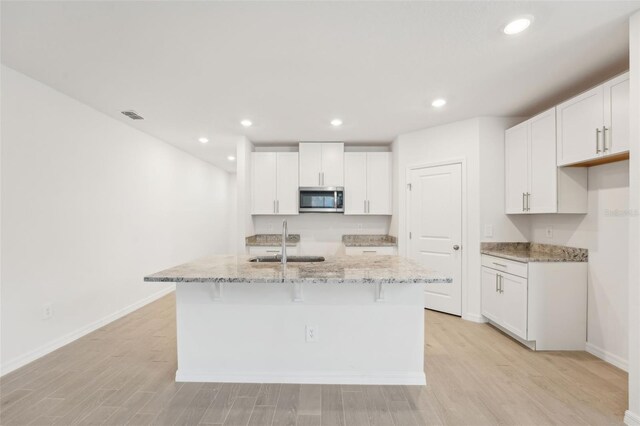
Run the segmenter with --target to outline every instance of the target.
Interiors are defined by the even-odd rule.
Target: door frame
[[[467,231],[468,224],[467,211],[467,174],[466,159],[462,157],[432,162],[407,165],[405,173],[405,186],[404,227],[403,233],[406,243],[402,249],[402,254],[408,258],[409,246],[410,242],[409,233],[410,216],[411,212],[410,207],[411,197],[408,185],[410,181],[411,173],[416,170],[451,165],[460,164],[461,168],[461,243],[462,249],[459,254],[462,256],[461,263],[461,274],[460,278],[461,294],[461,318],[467,319],[467,311],[468,305],[467,300],[468,288],[467,290],[468,274],[468,256],[466,256],[466,250],[468,246]]]

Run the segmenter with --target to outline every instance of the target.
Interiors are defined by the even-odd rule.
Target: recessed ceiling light
[[[202,143],[203,143],[203,144],[208,142],[210,140],[206,139],[208,138],[202,137],[197,140]]]
[[[253,125],[252,121],[248,120],[249,119],[245,119],[241,121],[240,124],[245,127],[249,127]]]
[[[235,156],[230,155],[231,156],[229,156],[226,158],[230,161],[234,161],[235,160]]]
[[[504,27],[503,32],[508,35],[514,35],[520,33],[528,28],[532,22],[532,18],[526,17],[521,17],[510,22]]]
[[[441,98],[440,98],[438,99],[437,99],[432,102],[432,106],[438,108],[442,107],[446,104],[446,100]]]
[[[341,119],[336,119],[338,118],[331,120],[331,125],[335,127],[341,126],[343,123]]]

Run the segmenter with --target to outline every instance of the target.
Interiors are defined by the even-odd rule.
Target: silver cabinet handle
[[[370,213],[370,200],[367,200],[367,213]]]
[[[500,292],[503,293],[504,293],[504,288],[503,281],[504,283],[504,278],[501,274],[500,277]]]
[[[276,200],[276,212],[279,213],[279,200]]]
[[[318,185],[321,186],[322,184],[321,176],[321,172],[319,172],[318,175]]]
[[[458,250],[460,249],[460,246],[456,244],[456,245],[453,246],[453,249],[457,251]]]
[[[525,193],[522,193],[522,210],[523,212],[526,211],[525,202]]]
[[[276,202],[277,201],[273,200],[273,212],[275,215],[276,211]]]
[[[600,153],[601,152],[600,147],[600,135],[601,131],[598,127],[596,130],[596,153]]]
[[[606,128],[608,127],[603,126],[602,135],[603,135],[602,140],[603,138],[603,152],[606,153],[609,149],[607,146],[607,131],[611,129]]]
[[[366,213],[367,211],[367,201],[365,200],[363,200],[364,205],[363,208],[363,212]]]
[[[492,262],[494,265],[502,267],[507,268],[507,265],[495,262]]]
[[[363,250],[363,253],[377,253],[377,251],[375,250]]]
[[[530,198],[531,194],[527,192],[526,195],[526,199],[527,211],[528,211],[532,210],[530,208]]]
[[[500,275],[496,274],[495,279],[495,284],[496,288],[495,291],[498,292],[499,290],[499,276]]]

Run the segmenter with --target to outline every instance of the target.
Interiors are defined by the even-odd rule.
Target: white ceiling
[[[640,7],[640,2],[314,2],[1,2],[2,62],[107,114],[226,169],[235,169],[226,157],[234,152],[237,135],[243,134],[256,143],[306,141],[388,142],[401,133],[479,115],[526,116],[549,106],[601,79],[626,68],[628,59],[627,17]],[[510,19],[528,13],[536,18],[529,30],[517,36],[507,37],[500,30]],[[146,119],[135,123],[119,113],[132,108]],[[449,103],[439,111],[429,105],[435,97],[445,97]],[[334,129],[328,122],[336,116],[344,120],[344,126]],[[238,124],[245,117],[256,124],[247,130]],[[201,135],[211,139],[207,145],[196,141]]]

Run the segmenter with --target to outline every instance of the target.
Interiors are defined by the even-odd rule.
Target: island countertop
[[[344,256],[326,257],[324,262],[289,263],[285,266],[279,263],[271,263],[249,262],[250,256],[225,255],[208,257],[174,267],[145,277],[146,282],[199,282],[232,283],[344,283],[399,284],[450,283],[453,279],[442,276],[436,272],[420,265],[415,261],[399,256]]]

